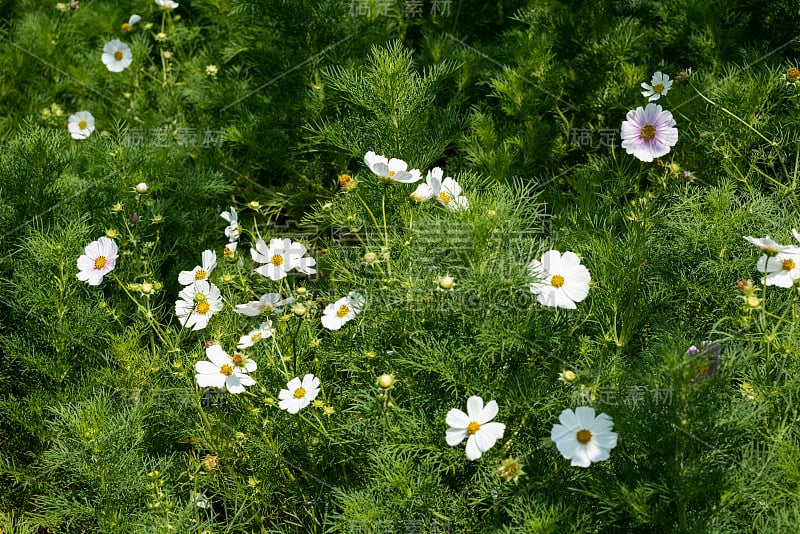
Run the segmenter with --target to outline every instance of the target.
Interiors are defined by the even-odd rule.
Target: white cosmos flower
[[[580,264],[580,258],[573,252],[566,252],[562,255],[558,250],[550,250],[544,254],[541,261],[533,260],[528,266],[529,272],[539,280],[530,284],[531,293],[538,295],[537,300],[541,305],[571,309],[576,309],[575,303],[584,300],[588,294],[591,277],[586,267]]]
[[[202,266],[196,266],[192,271],[181,271],[179,274],[178,280],[180,284],[185,286],[194,283],[195,281],[208,280],[216,265],[216,253],[211,250],[205,250],[202,254]]]
[[[87,111],[81,111],[69,116],[68,126],[68,130],[72,138],[80,140],[88,138],[95,129],[95,120],[92,114]]]
[[[747,236],[743,238],[767,254],[774,255],[780,253],[788,253],[793,254],[800,253],[800,247],[792,245],[781,245],[769,236],[762,238],[756,238],[751,236]],[[800,235],[793,228],[793,233],[798,241],[800,241]]]
[[[182,325],[197,331],[205,328],[213,314],[222,310],[223,305],[219,288],[205,280],[200,280],[185,287],[179,294],[179,298],[175,306],[175,312]]]
[[[407,170],[407,163],[402,160],[394,158],[387,160],[387,158],[370,150],[365,156],[364,160],[371,171],[386,182],[415,183],[421,179],[421,172],[417,169]]]
[[[160,7],[167,10],[171,10],[176,8],[179,7],[179,4],[171,0],[155,0],[155,3]]]
[[[759,273],[767,275],[761,279],[764,285],[786,288],[792,287],[795,282],[800,279],[800,250],[796,253],[781,252],[774,256],[762,255],[757,262],[757,268]]]
[[[269,293],[261,296],[258,301],[253,301],[243,304],[237,304],[235,307],[235,312],[248,316],[256,316],[263,313],[264,314],[274,313],[279,314],[282,312],[284,306],[294,303],[295,299],[294,297],[283,299],[279,293]]]
[[[461,195],[461,186],[451,177],[447,177],[443,178],[443,169],[436,167],[428,172],[425,183],[419,185],[415,191],[411,194],[412,199],[421,202],[425,201],[432,197],[436,198],[439,203],[448,208],[455,211],[468,209],[469,205],[467,198]]]
[[[251,331],[247,335],[241,336],[236,348],[240,349],[245,349],[251,347],[261,340],[272,337],[272,322],[268,319],[266,322],[262,322],[259,328]]]
[[[673,83],[669,76],[659,71],[654,73],[650,85],[644,82],[640,85],[646,91],[642,91],[642,96],[648,97],[648,101],[656,101],[662,96],[666,96]]]
[[[571,466],[589,467],[591,463],[606,460],[610,457],[610,452],[617,444],[617,434],[611,431],[614,423],[609,415],[602,413],[595,417],[595,410],[590,407],[577,407],[574,412],[570,409],[563,410],[559,417],[560,424],[554,424],[551,433],[551,440],[555,442],[558,449],[564,458],[571,460]]]
[[[319,392],[320,380],[312,374],[306,374],[302,380],[296,377],[287,383],[287,389],[282,389],[279,394],[279,407],[287,411],[292,414],[296,414],[303,408],[309,405],[318,396]]]
[[[80,281],[86,282],[89,285],[96,286],[100,284],[106,274],[114,269],[116,261],[118,257],[118,250],[115,241],[106,237],[100,237],[99,239],[88,244],[84,250],[85,253],[78,258],[77,263],[78,270],[77,277]]]
[[[234,207],[230,207],[230,211],[224,211],[219,215],[229,223],[224,232],[229,241],[232,242],[238,241],[241,230],[241,227],[238,222],[238,216]]]
[[[130,31],[133,27],[136,24],[141,20],[141,16],[137,14],[132,14],[134,15],[131,15],[128,22],[127,23],[123,23],[121,29],[124,31]]]
[[[312,267],[317,263],[313,257],[305,257],[306,247],[287,238],[283,239],[272,238],[268,248],[264,240],[260,239],[255,243],[255,248],[251,248],[251,255],[254,262],[264,264],[254,270],[261,275],[276,281],[285,278],[288,272],[294,269],[305,274],[312,274],[317,272]]]
[[[206,347],[206,355],[209,361],[202,361],[196,362],[195,369],[197,373],[195,377],[200,387],[211,387],[225,389],[231,393],[238,394],[245,391],[245,386],[252,386],[257,382],[247,374],[248,369],[241,365],[237,365],[231,357],[214,341]],[[243,356],[237,353],[241,364]],[[251,369],[255,369],[254,362]]]
[[[328,329],[333,330],[338,330],[346,323],[353,319],[362,309],[366,301],[364,297],[354,291],[349,293],[347,297],[341,298],[334,303],[328,304],[324,310],[321,320],[323,326]]]
[[[446,423],[451,427],[446,430],[446,441],[448,445],[453,446],[459,445],[467,436],[466,455],[469,460],[476,460],[485,452],[494,446],[497,440],[503,437],[505,429],[505,424],[496,422],[489,422],[498,414],[498,405],[493,399],[484,406],[482,397],[476,396],[470,396],[467,402],[467,414],[453,407],[446,415]]]
[[[132,53],[128,45],[116,39],[106,43],[103,49],[102,60],[110,72],[120,72],[126,69],[132,62]]]

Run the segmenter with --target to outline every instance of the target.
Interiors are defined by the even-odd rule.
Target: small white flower
[[[162,8],[168,10],[172,10],[180,6],[179,5],[179,4],[171,0],[155,0],[155,3]]]
[[[224,232],[229,241],[232,242],[238,241],[241,231],[241,227],[238,222],[238,216],[234,207],[230,207],[230,211],[224,211],[219,215],[229,223]]]
[[[743,238],[767,254],[774,255],[780,253],[786,253],[795,254],[800,253],[800,248],[793,245],[781,245],[769,236],[762,238],[756,238],[751,236],[747,236]],[[800,242],[800,238],[793,228],[793,233]]]
[[[95,129],[95,120],[92,114],[87,111],[81,111],[69,116],[68,129],[70,134],[73,139],[78,139],[80,140],[88,138]]]
[[[650,85],[644,82],[640,85],[646,91],[642,91],[642,96],[648,97],[648,101],[656,101],[662,96],[666,96],[673,84],[672,80],[670,80],[669,76],[659,71],[653,74]]]
[[[261,296],[258,301],[253,301],[243,304],[237,304],[235,307],[235,312],[248,316],[256,316],[260,314],[268,314],[273,313],[280,314],[286,305],[294,303],[295,298],[291,297],[284,299],[277,293],[269,293]]]
[[[216,253],[211,250],[205,250],[202,254],[202,266],[196,266],[192,271],[181,271],[179,274],[178,280],[180,284],[185,286],[194,283],[195,281],[208,280],[216,265]]]
[[[356,292],[350,292],[348,296],[340,299],[334,303],[328,304],[324,310],[321,320],[323,326],[328,329],[333,330],[338,330],[346,323],[353,319],[362,309],[366,301],[365,298]]]
[[[781,252],[774,256],[762,255],[757,262],[757,271],[763,274],[766,273],[766,276],[762,278],[762,284],[770,286],[775,286],[783,288],[788,288],[792,287],[796,280],[800,280],[800,251],[793,253]]]
[[[127,23],[123,23],[121,29],[124,31],[129,31],[141,20],[141,16],[137,14],[132,14],[134,15],[131,15],[128,22]]]
[[[106,43],[103,49],[102,60],[110,72],[120,72],[126,69],[132,62],[132,53],[128,45],[116,39]]]
[[[318,396],[319,392],[320,380],[312,374],[306,374],[302,380],[296,377],[287,383],[287,389],[282,389],[279,394],[279,407],[287,411],[292,414],[296,414],[303,408],[309,405]]]
[[[494,446],[497,440],[503,437],[505,429],[505,424],[496,422],[490,422],[498,413],[498,406],[496,401],[492,400],[484,406],[482,397],[477,396],[470,396],[467,402],[467,414],[453,407],[446,415],[446,423],[451,427],[446,430],[446,441],[448,445],[453,446],[459,445],[467,436],[466,454],[468,459],[473,461],[480,458],[482,454]]]
[[[245,349],[251,347],[261,340],[272,337],[272,322],[268,320],[262,323],[258,329],[253,330],[246,335],[240,337],[239,343],[237,345],[237,349]]]
[[[260,239],[255,243],[255,248],[251,248],[251,255],[254,262],[264,264],[254,270],[261,275],[276,281],[285,278],[288,272],[294,269],[305,274],[312,274],[317,272],[312,267],[317,263],[313,257],[305,257],[306,247],[287,238],[283,239],[272,238],[268,248],[264,240]]]
[[[420,180],[422,176],[418,169],[407,170],[407,163],[402,160],[394,158],[387,160],[387,158],[370,150],[365,156],[364,160],[371,171],[386,182],[414,183]]]
[[[554,424],[551,433],[551,440],[555,442],[558,449],[564,458],[571,460],[571,466],[589,467],[591,463],[606,460],[610,457],[610,450],[617,446],[617,434],[611,431],[613,427],[613,420],[606,414],[602,413],[595,417],[595,410],[590,407],[577,407],[574,412],[568,409],[563,410],[559,417],[560,424]]]
[[[207,509],[211,507],[211,503],[210,500],[205,493],[196,492],[192,491],[190,494],[191,502],[195,504],[198,508]]]
[[[182,325],[197,331],[205,328],[213,314],[222,310],[223,305],[219,288],[205,280],[201,280],[185,287],[179,294],[179,298],[175,306],[175,312]]]
[[[541,261],[533,260],[528,266],[529,273],[539,279],[529,285],[532,293],[538,295],[537,300],[541,305],[571,309],[576,309],[575,303],[584,300],[588,294],[591,277],[586,267],[580,264],[580,258],[573,252],[566,252],[562,255],[558,250],[550,250],[543,255]]]
[[[206,355],[209,361],[198,361],[195,365],[197,383],[201,387],[211,387],[225,389],[231,393],[238,394],[245,391],[245,386],[252,386],[257,382],[247,374],[247,369],[235,363],[233,359],[216,343],[211,343],[206,349]]]
[[[106,274],[115,268],[116,259],[118,258],[118,250],[115,241],[106,237],[100,237],[99,239],[88,244],[85,248],[85,253],[78,258],[77,263],[78,270],[77,277],[80,281],[83,281],[90,285],[96,286],[100,284]]]
[[[436,199],[439,203],[448,208],[455,211],[469,209],[469,204],[467,198],[461,195],[461,186],[451,177],[443,177],[443,170],[437,167],[428,172],[426,179],[426,183],[420,184],[411,196],[415,201],[422,202],[432,197]]]

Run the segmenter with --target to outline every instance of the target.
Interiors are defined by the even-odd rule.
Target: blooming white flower
[[[238,345],[237,343],[237,348],[244,349],[251,347],[260,340],[272,337],[272,322],[269,320],[262,322],[259,328],[251,331],[247,335],[241,336]]]
[[[202,266],[196,266],[192,271],[180,271],[178,279],[179,283],[185,286],[194,283],[195,281],[208,280],[216,265],[216,253],[211,250],[205,250],[202,254]]]
[[[121,29],[124,31],[130,31],[133,27],[136,24],[141,20],[141,16],[137,14],[132,14],[134,15],[131,15],[128,22],[122,24]]]
[[[659,71],[654,73],[650,85],[644,82],[640,85],[646,91],[642,91],[642,96],[647,97],[649,101],[656,101],[662,96],[666,96],[673,84],[668,75],[662,73]]]
[[[571,309],[576,309],[575,303],[584,300],[588,294],[591,277],[586,267],[580,264],[580,258],[573,252],[566,252],[562,255],[558,250],[551,250],[543,254],[541,261],[535,260],[531,261],[528,267],[529,272],[539,280],[530,284],[531,293],[538,295],[537,300],[541,305]]]
[[[563,410],[559,417],[560,424],[554,424],[551,433],[551,440],[555,442],[558,449],[564,458],[571,460],[571,466],[589,467],[591,463],[606,460],[610,457],[610,452],[617,444],[617,434],[611,431],[613,427],[613,422],[610,416],[601,412],[596,418],[594,408],[581,406],[576,408],[574,412],[570,409]]]
[[[68,130],[72,138],[81,140],[88,138],[95,129],[95,120],[92,114],[87,111],[81,111],[69,116],[68,125]]]
[[[756,238],[751,236],[747,236],[743,238],[767,254],[789,253],[792,254],[800,253],[800,248],[793,245],[781,245],[769,236],[762,238]],[[796,238],[800,241],[800,238],[793,228],[793,232]]]
[[[260,239],[255,243],[255,248],[251,248],[251,255],[254,262],[263,264],[254,271],[272,280],[279,280],[285,277],[290,270],[295,269],[305,274],[312,274],[317,272],[312,267],[317,263],[313,257],[305,257],[306,247],[287,238],[283,239],[272,238],[268,248],[264,240]]]
[[[96,286],[100,284],[104,276],[115,268],[116,259],[118,258],[118,250],[115,241],[106,237],[100,237],[99,239],[88,244],[83,251],[86,252],[77,259],[77,266],[79,270],[76,277],[81,281],[83,281],[90,285]]]
[[[656,158],[666,155],[677,142],[678,138],[678,132],[671,112],[664,111],[659,104],[648,103],[645,108],[639,107],[628,112],[626,118],[621,127],[622,147],[630,154],[642,161],[651,162]]]
[[[224,257],[229,258],[234,258],[236,254],[238,243],[234,241],[229,243],[225,245],[223,253]]]
[[[110,72],[120,72],[126,69],[132,62],[132,53],[128,45],[116,39],[106,43],[103,49],[102,60]]]
[[[175,312],[182,325],[197,331],[205,328],[213,314],[222,310],[223,305],[219,288],[205,280],[195,282],[181,290],[175,306]]]
[[[231,393],[238,394],[245,391],[245,386],[252,386],[257,382],[247,374],[247,370],[236,364],[232,358],[221,347],[218,343],[212,342],[206,348],[206,355],[209,361],[198,361],[195,365],[197,383],[201,387],[211,387],[225,389]]]
[[[451,427],[446,430],[446,441],[448,445],[453,446],[459,445],[467,436],[466,454],[468,459],[473,461],[480,458],[482,454],[494,446],[497,440],[503,437],[505,429],[505,424],[496,422],[489,422],[498,414],[498,405],[493,399],[484,406],[482,397],[477,396],[470,396],[467,402],[467,414],[453,407],[446,415],[446,423]]]
[[[155,0],[155,3],[162,8],[167,10],[171,10],[176,8],[179,7],[179,4],[171,0]]]
[[[328,304],[324,310],[321,320],[323,326],[328,329],[333,330],[338,330],[346,323],[354,318],[362,309],[366,301],[365,298],[356,292],[352,291],[345,297],[338,300],[334,303]]]
[[[469,205],[467,198],[461,195],[461,186],[451,177],[447,177],[443,178],[443,169],[436,167],[428,172],[425,183],[420,184],[417,188],[411,195],[412,199],[421,202],[433,197],[441,204],[450,209],[455,211],[468,209]]]
[[[795,282],[800,279],[800,249],[798,252],[794,253],[781,252],[774,256],[762,255],[757,262],[757,268],[760,273],[766,273],[766,277],[762,277],[762,284],[786,288],[792,287]]]
[[[279,394],[279,407],[287,411],[292,414],[296,414],[303,408],[309,405],[318,396],[319,392],[320,380],[312,374],[306,374],[302,380],[296,377],[287,383],[287,389],[282,389]]]
[[[274,313],[279,314],[282,312],[284,306],[294,303],[296,298],[290,297],[283,300],[279,293],[269,293],[261,296],[258,301],[253,301],[243,304],[237,304],[235,307],[235,312],[248,316],[256,316],[263,313],[264,314]]]
[[[209,497],[203,492],[196,492],[192,491],[190,494],[190,501],[195,504],[198,508],[207,509],[211,507],[211,503]]]
[[[389,182],[393,181],[403,183],[414,183],[420,180],[422,176],[418,169],[407,170],[407,163],[402,160],[394,158],[387,160],[387,158],[372,151],[368,151],[364,159],[370,170],[384,181]]]
[[[238,240],[241,231],[241,227],[238,222],[238,216],[234,207],[230,207],[230,211],[224,211],[219,215],[229,223],[229,224],[224,231],[230,242],[234,242]]]

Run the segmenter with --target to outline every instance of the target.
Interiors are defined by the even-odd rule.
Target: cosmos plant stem
[[[701,93],[696,87],[692,86],[692,87],[699,96],[711,104],[718,107],[727,114],[734,118],[746,126],[772,146],[778,146],[778,143],[767,138],[757,130],[751,125],[741,118],[724,107],[714,102]]]

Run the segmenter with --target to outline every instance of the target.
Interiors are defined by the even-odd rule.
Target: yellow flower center
[[[592,433],[589,430],[583,429],[578,432],[576,438],[580,444],[585,445],[591,441],[592,437]]]
[[[230,258],[234,256],[235,252],[233,249],[230,249],[226,247],[223,252],[224,256]]]
[[[787,259],[783,261],[782,265],[782,269],[787,271],[791,271],[792,270],[796,267],[796,263],[791,259]]]
[[[232,361],[236,366],[240,366],[243,364],[244,360],[244,356],[240,353],[236,352],[232,357]]]
[[[210,310],[210,305],[207,301],[203,301],[198,303],[195,309],[196,313],[202,314],[203,315],[209,312]]]
[[[114,56],[115,60],[120,61],[122,60],[124,56],[122,51],[118,50],[114,52]]]
[[[293,394],[294,398],[300,399],[305,397],[306,393],[306,390],[302,387],[298,387]]]
[[[88,125],[87,121],[83,120],[81,120],[80,122],[79,120],[78,127],[81,131],[82,130],[86,129]]]
[[[653,91],[656,93],[660,94],[664,89],[664,85],[662,84],[657,84],[653,86]]]
[[[563,286],[565,281],[563,276],[559,275],[553,275],[551,279],[551,285],[557,288],[559,288]]]
[[[107,260],[105,256],[100,256],[94,260],[94,268],[96,269],[100,269],[104,267],[107,263]]]
[[[343,304],[337,312],[337,316],[340,317],[345,317],[350,311],[348,306]]]
[[[439,197],[445,204],[449,204],[450,200],[451,202],[451,197],[446,193],[442,191],[441,193],[440,191]]]
[[[474,421],[473,421],[468,424],[467,429],[466,429],[468,434],[473,435],[480,429],[480,424]]]
[[[793,81],[800,77],[800,70],[794,67],[792,67],[788,69],[787,76],[789,79]]]
[[[206,278],[207,274],[206,270],[200,269],[195,274],[195,279],[198,280],[202,280]]]
[[[395,171],[391,171],[390,169],[389,174],[389,178],[391,178],[396,174]]]
[[[284,263],[284,259],[283,256],[279,255],[273,255],[270,261],[270,263],[271,263],[277,267],[282,265]]]
[[[255,341],[259,340],[262,336],[262,334],[261,332],[257,332],[251,336],[251,341],[255,342]]]
[[[234,372],[233,368],[228,364],[224,364],[220,369],[220,373],[226,376],[231,376]]]
[[[127,23],[123,23],[121,27],[122,30],[124,31],[128,31],[130,29],[130,25]]]
[[[648,124],[643,127],[640,131],[640,135],[642,139],[646,140],[650,140],[655,137],[656,131],[653,126]]]

